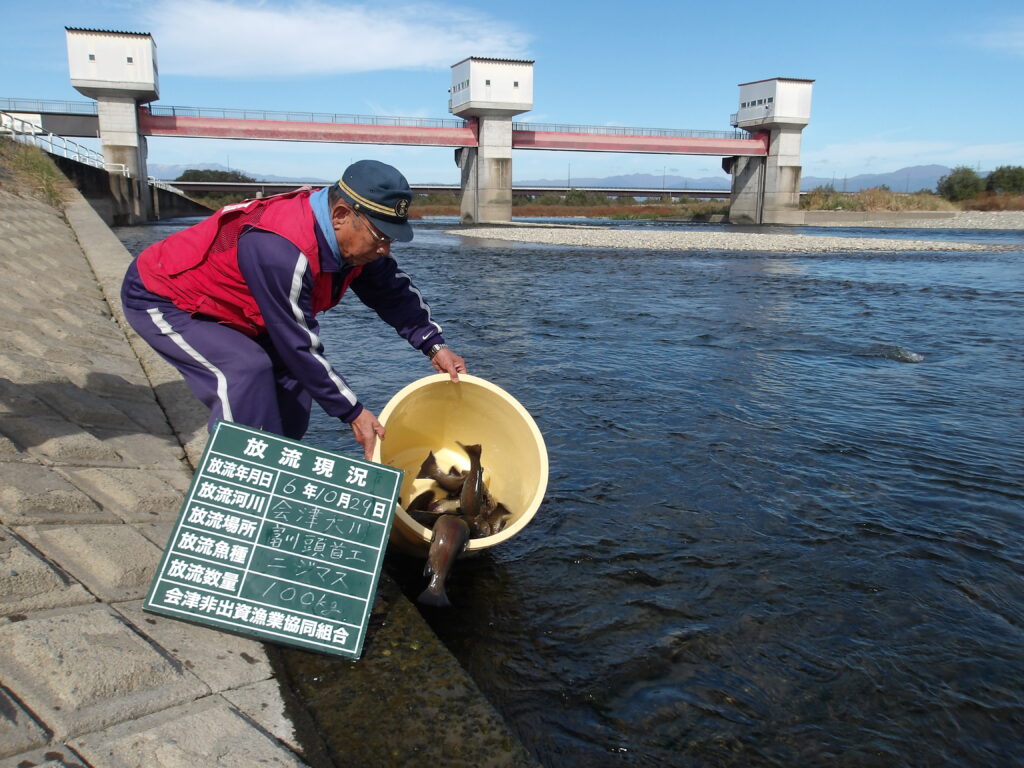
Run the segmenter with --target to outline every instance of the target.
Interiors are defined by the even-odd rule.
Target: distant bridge
[[[550,193],[565,194],[574,190],[597,193],[610,196],[657,197],[661,196],[728,199],[732,193],[728,190],[686,189],[672,188],[654,188],[542,186],[512,186],[513,195],[532,196]],[[170,181],[166,183],[184,192],[213,192],[238,193],[254,196],[265,196],[293,190],[303,186],[322,187],[325,183],[321,181],[297,182],[261,182]],[[460,185],[422,185],[412,184],[413,194],[461,193]]]
[[[147,136],[221,138],[453,147],[477,147],[477,123],[458,119],[437,119],[169,106],[151,104],[139,107],[139,133]],[[768,151],[768,134],[751,135],[745,131],[705,131],[606,126],[543,124],[512,122],[512,148],[583,151],[730,156],[766,156]],[[0,110],[39,116],[38,122],[47,132],[76,137],[97,137],[99,132],[96,102],[79,102],[0,98]]]

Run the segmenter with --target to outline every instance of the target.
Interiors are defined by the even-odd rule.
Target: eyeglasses
[[[379,232],[368,220],[365,216],[360,214],[357,218],[362,222],[363,222],[378,246],[389,245],[394,242],[394,238],[385,235]]]

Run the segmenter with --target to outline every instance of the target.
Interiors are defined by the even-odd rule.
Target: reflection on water
[[[552,470],[546,500],[531,525],[510,542],[459,564],[448,587],[454,608],[425,615],[527,745],[547,766],[1008,765],[1024,762],[1024,543],[1024,251],[983,254],[698,254],[486,244],[445,235],[440,222],[418,224],[416,241],[396,251],[473,373],[495,381],[530,409],[547,441]],[[406,383],[433,371],[359,303],[348,299],[322,320],[328,354],[375,412]],[[348,432],[319,413],[308,439],[343,452],[355,451]],[[411,592],[422,588],[419,563],[393,556],[390,566]]]

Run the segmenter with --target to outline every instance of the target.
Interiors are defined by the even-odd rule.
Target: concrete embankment
[[[52,157],[53,161],[64,175],[72,182],[107,225],[125,225],[138,221],[138,213],[141,209],[135,186],[125,177],[63,157]],[[156,186],[144,187],[150,199],[151,216],[156,219],[209,215],[210,209],[184,196]]]
[[[161,361],[121,323],[118,287],[130,256],[81,195],[69,188],[63,213],[8,184],[0,187],[0,255],[7,279],[0,295],[0,652],[0,768],[39,766],[127,767],[399,765],[530,766],[534,762],[391,580],[384,577],[362,661],[308,655],[318,672],[300,681],[304,702],[293,696],[279,649],[244,638],[142,613],[141,604],[205,441],[204,416],[175,371]],[[304,706],[329,691],[351,714],[347,726],[331,719],[334,701]]]

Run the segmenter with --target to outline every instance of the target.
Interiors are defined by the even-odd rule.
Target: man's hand
[[[440,349],[430,361],[433,367],[440,373],[449,373],[453,382],[458,382],[458,373],[468,373],[464,359],[453,351],[449,349]]]
[[[362,411],[350,424],[355,439],[364,449],[364,456],[366,460],[372,460],[374,450],[377,438],[384,439],[386,430],[373,413],[364,407]]]

